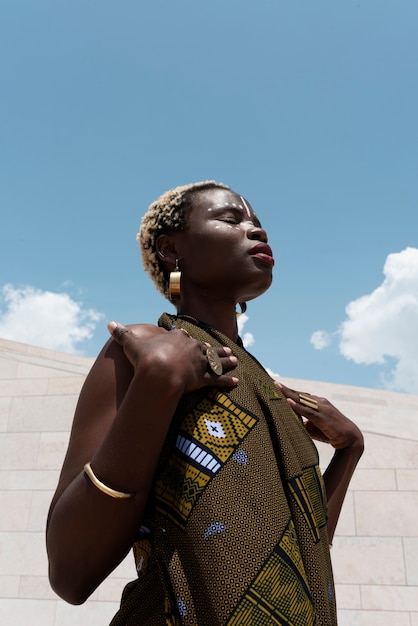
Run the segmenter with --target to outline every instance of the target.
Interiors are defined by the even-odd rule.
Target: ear
[[[176,261],[179,257],[177,252],[175,243],[174,238],[166,234],[163,234],[158,237],[156,241],[156,250],[159,258],[169,266],[173,265],[174,266],[176,265]]]

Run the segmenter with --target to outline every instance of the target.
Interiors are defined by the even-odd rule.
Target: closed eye
[[[242,211],[238,208],[225,207],[219,211],[217,215],[217,219],[232,224],[238,224],[242,222],[243,216]]]
[[[234,217],[221,217],[220,220],[228,223],[238,224],[240,222]]]

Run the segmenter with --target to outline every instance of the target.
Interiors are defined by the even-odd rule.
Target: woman
[[[271,284],[274,261],[265,232],[248,201],[225,186],[211,181],[172,189],[150,206],[138,234],[144,265],[158,289],[176,305],[177,315],[162,314],[158,326],[108,324],[112,337],[95,362],[80,395],[64,465],[50,511],[47,534],[51,585],[68,602],[81,604],[133,548],[139,577],[124,590],[121,607],[111,624],[263,625],[270,624],[333,626],[337,622],[329,548],[349,481],[364,448],[359,429],[325,399],[296,392],[276,383],[243,347],[237,331],[236,306],[262,294]],[[312,438],[329,442],[335,449],[334,456],[322,479]]]

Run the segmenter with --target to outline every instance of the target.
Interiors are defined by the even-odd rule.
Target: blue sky
[[[269,292],[249,305],[243,333],[253,338],[249,349],[272,371],[284,376],[418,393],[418,37],[418,4],[411,0],[375,0],[337,3],[330,0],[197,2],[191,0],[140,2],[16,0],[3,5],[0,32],[1,97],[0,102],[0,200],[3,219],[0,235],[0,337],[95,356],[107,338],[106,321],[155,322],[162,310],[171,310],[142,270],[135,237],[140,220],[149,203],[170,187],[209,178],[227,183],[250,201],[268,232],[276,260],[274,283]]]

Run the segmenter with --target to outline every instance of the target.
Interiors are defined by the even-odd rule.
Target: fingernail
[[[107,325],[108,331],[111,333],[109,334],[113,334],[114,331],[117,327],[117,323],[114,321],[110,321]]]

